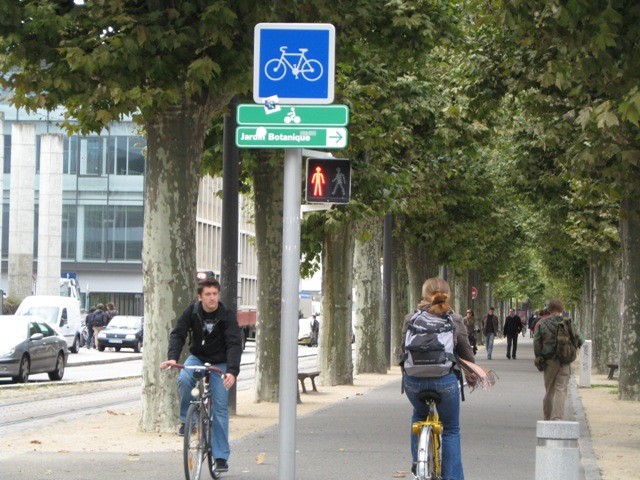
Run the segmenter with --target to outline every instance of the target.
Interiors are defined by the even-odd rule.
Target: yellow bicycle
[[[425,420],[416,422],[412,424],[412,433],[419,436],[417,459],[415,478],[418,480],[440,480],[442,472],[441,453],[443,426],[439,419],[439,415],[437,411],[436,405],[440,403],[441,397],[436,391],[426,390],[418,393],[418,398],[421,402],[425,402],[429,408],[429,414]]]

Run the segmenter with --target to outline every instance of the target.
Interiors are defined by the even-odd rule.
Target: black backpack
[[[100,310],[96,310],[92,315],[91,322],[92,326],[96,327],[104,327],[105,325],[105,320],[106,320],[104,311]]]

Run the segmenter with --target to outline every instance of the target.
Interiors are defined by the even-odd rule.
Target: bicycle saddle
[[[435,404],[439,404],[441,400],[441,397],[439,393],[435,391],[427,390],[419,392],[418,397],[419,400],[426,403],[432,400]]]

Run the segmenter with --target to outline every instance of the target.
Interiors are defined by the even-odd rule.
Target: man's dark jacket
[[[503,330],[503,334],[506,336],[512,336],[510,337],[517,336],[521,332],[522,328],[521,318],[517,314],[512,316],[506,316],[505,322]]]
[[[204,312],[200,300],[189,306],[178,319],[176,326],[172,331],[170,335],[168,353],[168,359],[178,361],[180,354],[190,333],[190,353],[203,362],[212,364],[227,363],[227,372],[237,377],[239,373],[242,350],[241,341],[241,332],[236,319],[232,312],[225,308],[223,304],[219,303],[216,321],[212,333],[204,337],[203,330],[203,316]],[[203,346],[203,337],[205,341]]]

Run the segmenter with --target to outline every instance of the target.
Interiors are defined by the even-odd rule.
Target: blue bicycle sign
[[[271,81],[279,81],[283,79],[286,73],[288,68],[297,80],[300,74],[304,79],[311,82],[316,81],[322,76],[323,72],[322,64],[317,59],[307,59],[305,55],[308,49],[304,48],[300,48],[298,53],[287,53],[287,46],[281,46],[280,50],[282,53],[280,58],[273,58],[266,63],[264,68],[265,74]],[[291,63],[290,59],[293,59],[295,63]]]
[[[254,102],[263,104],[270,99],[277,97],[277,102],[283,104],[325,104],[332,103],[334,94],[335,48],[335,28],[329,24],[304,24],[262,23],[255,26],[254,63]]]

